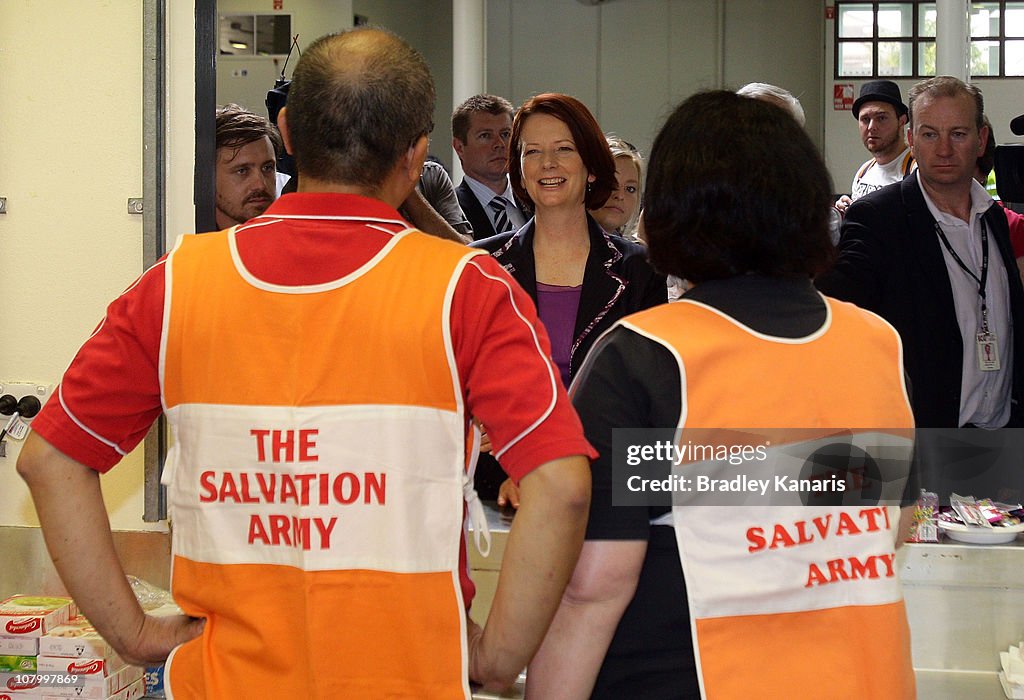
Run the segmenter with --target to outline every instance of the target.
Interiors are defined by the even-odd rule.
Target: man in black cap
[[[859,125],[860,135],[865,147],[874,156],[859,168],[852,182],[850,196],[843,195],[836,203],[836,208],[843,213],[851,202],[866,194],[903,179],[910,173],[914,166],[914,159],[905,137],[908,109],[902,101],[900,90],[897,84],[888,80],[878,80],[865,83],[862,87],[858,99],[854,102],[852,112]]]

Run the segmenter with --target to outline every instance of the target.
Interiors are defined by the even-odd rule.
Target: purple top
[[[569,387],[569,364],[577,313],[581,296],[582,286],[569,287],[552,285],[536,282],[538,315],[546,330],[551,343],[553,361],[559,369],[562,381],[565,387]]]

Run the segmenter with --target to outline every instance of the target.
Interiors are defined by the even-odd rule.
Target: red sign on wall
[[[839,111],[851,111],[854,100],[854,85],[849,83],[836,83],[834,86],[834,110]]]
[[[282,10],[283,8],[283,0],[273,0],[273,9],[276,10]]]

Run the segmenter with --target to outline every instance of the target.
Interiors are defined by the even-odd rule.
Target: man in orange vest
[[[469,698],[470,679],[492,686],[510,685],[538,647],[580,551],[589,498],[591,449],[550,362],[550,346],[528,297],[489,256],[412,230],[396,211],[420,177],[434,105],[434,86],[423,57],[397,37],[381,30],[361,29],[321,38],[304,52],[278,124],[301,175],[299,192],[284,195],[257,218],[217,233],[181,237],[171,252],[110,305],[105,320],[77,355],[23,450],[17,468],[29,484],[58,571],[83,612],[129,664],[167,662],[166,681],[176,697],[373,698]],[[176,438],[163,474],[173,526],[173,594],[187,616],[156,619],[145,615],[128,586],[112,545],[98,477],[138,444],[162,410]],[[486,629],[477,627],[466,615],[474,590],[465,573],[464,512],[482,529],[466,457],[477,453],[469,415],[486,422],[492,443],[523,493]]]

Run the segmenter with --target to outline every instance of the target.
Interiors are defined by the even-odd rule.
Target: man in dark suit
[[[973,177],[977,157],[984,152],[988,129],[983,124],[983,98],[978,88],[950,77],[939,77],[920,82],[910,90],[910,143],[919,166],[916,174],[855,201],[846,212],[836,265],[815,281],[820,291],[878,313],[898,330],[902,339],[914,413],[918,428],[946,428],[970,425],[991,428],[1020,425],[1017,408],[1022,392],[1024,340],[1024,295],[1009,240],[1006,219],[999,207]]]
[[[508,100],[495,95],[481,94],[466,99],[452,114],[453,147],[459,156],[465,176],[456,191],[460,206],[473,229],[473,239],[478,240],[510,230],[517,230],[526,223],[528,217],[514,195],[508,179],[507,151],[512,125],[513,107]]]

